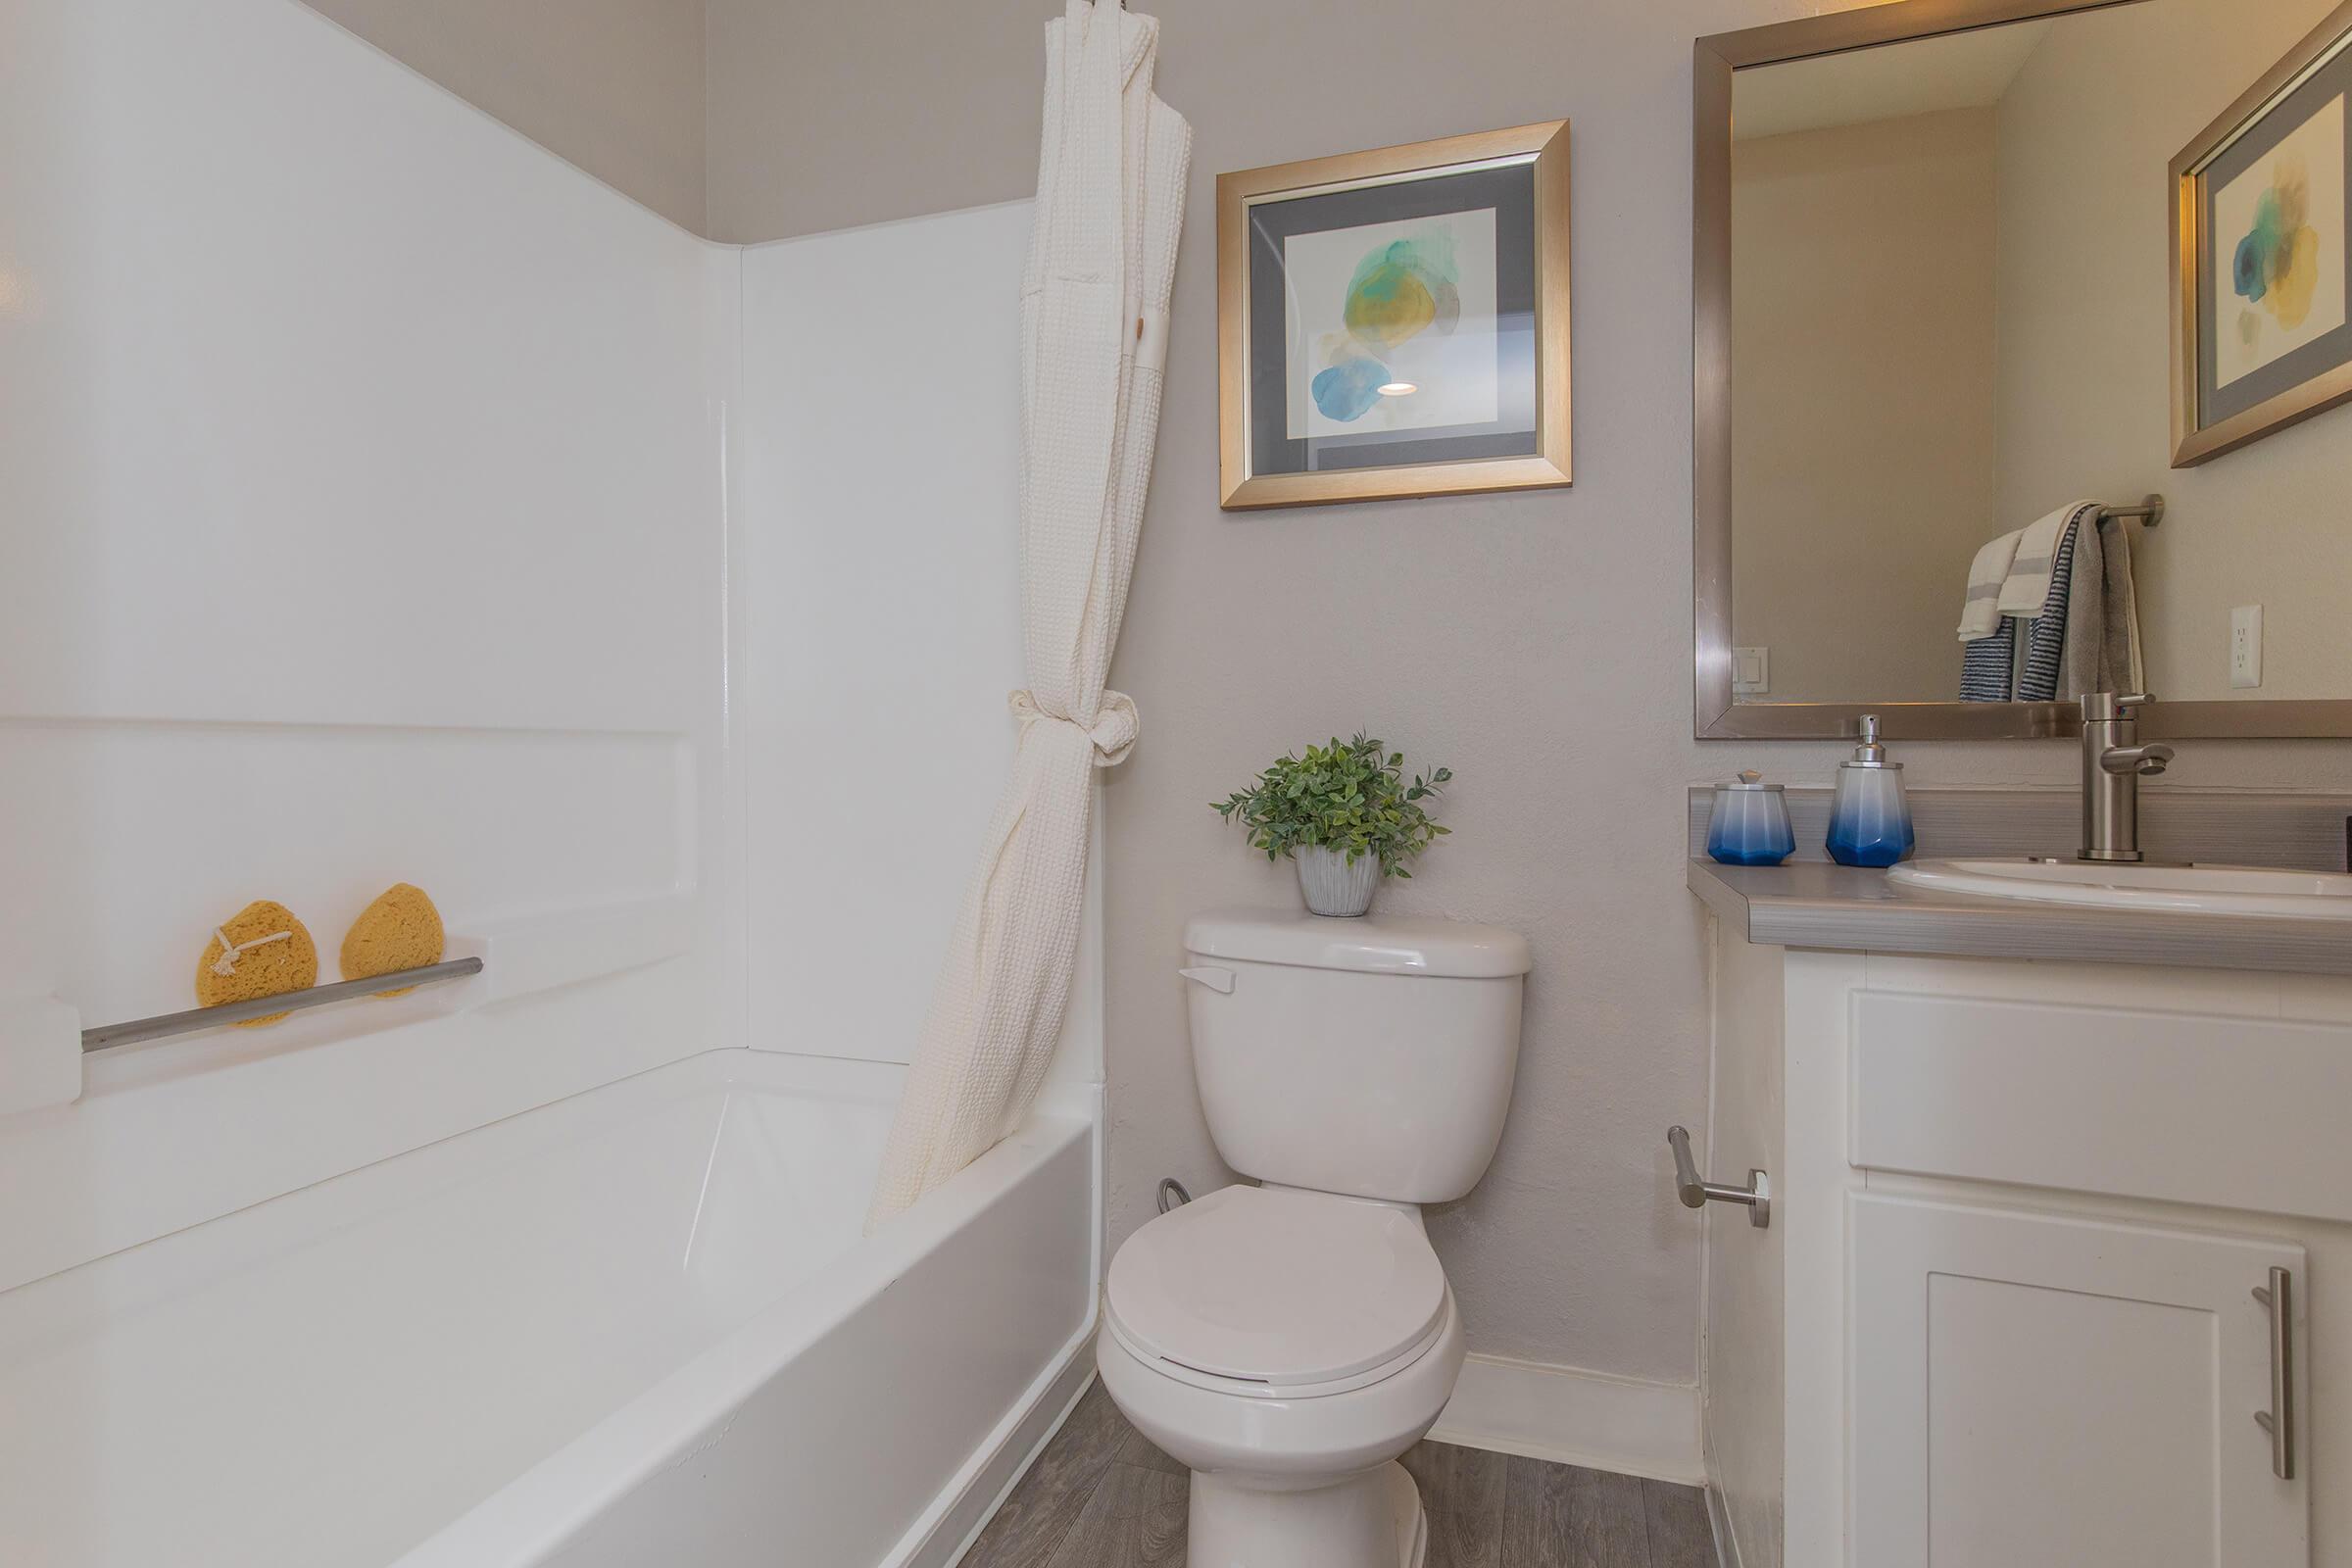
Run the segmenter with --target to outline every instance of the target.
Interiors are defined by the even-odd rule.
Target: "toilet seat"
[[[1362,1388],[1409,1366],[1439,1341],[1447,1318],[1448,1292],[1443,1270],[1415,1219],[1396,1208],[1329,1195],[1245,1186],[1222,1189],[1149,1222],[1120,1248],[1108,1272],[1106,1327],[1127,1350],[1164,1375],[1195,1386],[1248,1397],[1305,1397]]]

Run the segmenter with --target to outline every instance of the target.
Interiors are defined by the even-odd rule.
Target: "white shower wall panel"
[[[210,930],[252,898],[279,899],[310,924],[329,981],[346,925],[390,881],[424,885],[485,973],[452,985],[109,1051],[88,1059],[79,1100],[0,1113],[0,1537],[43,1561],[512,1564],[770,1561],[783,1541],[814,1564],[944,1564],[986,1517],[1083,1379],[1100,1264],[1100,869],[1089,885],[1077,986],[1043,1113],[878,1237],[857,1240],[898,1083],[1014,743],[1006,693],[1023,683],[1016,485],[1017,305],[1027,208],[993,209],[744,253],[694,240],[288,0],[15,0],[0,8],[0,1077],[9,1084],[8,1003],[54,997],[91,1025],[181,1006]]]
[[[0,1000],[61,997],[90,1025],[183,1006],[210,928],[255,898],[280,899],[311,926],[329,981],[342,932],[370,897],[403,878],[434,894],[453,931],[646,908],[648,938],[603,978],[481,1007],[453,988],[134,1048],[93,1058],[82,1101],[0,1123],[0,1287],[717,1044],[724,635],[723,405],[734,356],[735,259],[628,202],[291,0],[18,0],[0,13]]]
[[[743,638],[741,734],[745,759],[749,1043],[757,1047],[893,1061],[909,1060],[957,907],[1013,754],[1009,692],[1024,685],[1020,616],[1018,479],[1019,289],[1033,206],[1021,201],[750,248],[743,252],[743,403],[736,428]],[[1076,1082],[1100,1077],[1099,872],[1057,1075]]]
[[[9,49],[6,255],[14,276],[9,377],[12,487],[39,470],[40,527],[11,527],[0,585],[0,703],[10,714],[397,724],[670,731],[712,701],[715,470],[707,379],[710,250],[289,0],[18,0],[11,24],[35,50]]]

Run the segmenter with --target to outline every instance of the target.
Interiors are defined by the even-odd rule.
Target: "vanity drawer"
[[[1853,996],[1850,1161],[1861,1167],[2352,1221],[2352,1139],[2345,1132],[2345,1107],[2352,1104],[2352,1028],[2337,1025],[1863,991]]]

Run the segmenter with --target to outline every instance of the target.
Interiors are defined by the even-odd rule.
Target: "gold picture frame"
[[[1563,486],[1571,482],[1569,126],[1564,120],[1221,174],[1217,181],[1221,507],[1247,509]],[[1342,434],[1298,434],[1305,386],[1329,424],[1323,382],[1289,363],[1299,290],[1287,281],[1290,251],[1266,243],[1272,228],[1296,222],[1300,240],[1355,232],[1343,216],[1322,229],[1314,217],[1384,200],[1432,211],[1390,223],[1477,217],[1488,209],[1466,207],[1481,181],[1511,187],[1493,221],[1496,307],[1495,419]],[[1421,386],[1398,379],[1375,389],[1348,385],[1348,408],[1366,392],[1419,394]],[[1258,239],[1260,273],[1252,279],[1252,234]],[[1398,462],[1377,461],[1383,448],[1395,449]],[[1284,301],[1280,322],[1265,301]],[[1252,293],[1260,301],[1260,319],[1252,320]],[[1265,364],[1269,342],[1282,363]],[[1349,371],[1364,356],[1349,348]]]
[[[2223,387],[2215,364],[2222,332],[2217,273],[2244,260],[2215,225],[2216,195],[2244,177],[2230,171],[2312,125],[2316,106],[2342,125],[2352,107],[2352,0],[2345,0],[2173,159],[2170,166],[2175,244],[2172,272],[2176,304],[2172,337],[2172,466],[2192,466],[2352,399],[2352,318],[2326,336],[2283,353]],[[2342,222],[2351,159],[2338,146],[2335,234],[2326,236],[2322,263],[2337,270],[2331,284],[2340,313],[2351,290],[2343,252],[2352,235]]]

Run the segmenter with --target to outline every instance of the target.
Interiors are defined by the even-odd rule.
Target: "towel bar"
[[[480,957],[464,957],[424,966],[216,1006],[198,1008],[82,1030],[81,1050],[85,1054],[114,1047],[188,1033],[415,986],[453,980],[479,973],[485,965]]]
[[[2162,494],[2150,493],[2138,505],[2102,507],[2097,518],[2101,523],[2124,518],[2139,519],[2145,528],[2158,526],[2165,513],[2166,503]]]

